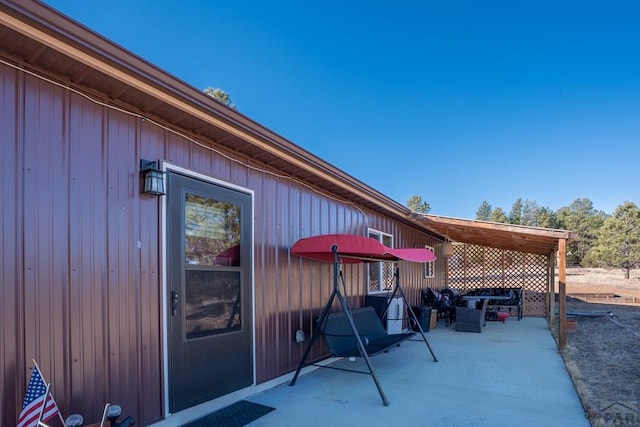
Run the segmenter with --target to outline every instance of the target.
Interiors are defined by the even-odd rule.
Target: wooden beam
[[[556,261],[557,255],[555,251],[548,254],[547,271],[547,276],[548,286],[547,288],[546,315],[549,326],[552,329],[555,323],[555,273]]]
[[[515,251],[543,255],[547,256],[551,252],[556,252],[558,248],[558,240],[563,239],[570,241],[577,236],[573,232],[566,230],[559,230],[519,225],[497,223],[475,220],[470,220],[426,214],[413,213],[413,218],[428,228],[454,241]]]
[[[558,257],[559,285],[559,323],[558,321],[559,338],[558,345],[561,350],[566,346],[566,239],[559,239]]]

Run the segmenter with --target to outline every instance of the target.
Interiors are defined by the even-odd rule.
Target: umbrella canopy
[[[403,248],[397,249],[387,247],[375,239],[357,235],[335,234],[315,236],[299,240],[291,247],[291,253],[310,259],[326,262],[334,262],[333,246],[337,246],[337,253],[343,263],[356,263],[378,261],[394,261],[403,260],[415,262],[425,262],[434,261],[436,257],[432,251],[421,248]]]

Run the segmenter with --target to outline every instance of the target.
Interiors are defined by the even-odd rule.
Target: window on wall
[[[368,264],[368,293],[374,293],[392,291],[394,282],[394,262],[373,262]],[[369,228],[368,237],[376,239],[387,247],[393,247],[393,237],[392,235],[375,230]]]
[[[434,266],[434,261],[431,261],[424,263],[424,277],[427,278],[431,278],[435,277]],[[434,252],[434,248],[430,246],[425,245],[425,249],[427,249],[433,252]]]

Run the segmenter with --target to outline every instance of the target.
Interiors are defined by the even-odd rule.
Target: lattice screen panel
[[[382,262],[383,274],[382,272],[383,280],[383,290],[389,291],[393,290],[394,284],[394,270],[395,266],[394,263],[388,262]]]
[[[463,294],[472,289],[483,288],[522,288],[524,296],[523,305],[523,315],[528,316],[545,316],[545,311],[547,284],[547,256],[510,251],[480,246],[461,244],[453,244],[453,253],[449,260],[448,269],[449,287],[457,289]]]

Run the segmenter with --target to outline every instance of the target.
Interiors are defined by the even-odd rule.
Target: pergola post
[[[548,256],[547,267],[547,296],[545,313],[549,327],[552,329],[556,321],[555,318],[555,275],[556,277],[555,271],[557,259],[557,255],[555,250],[550,252]]]
[[[560,349],[564,348],[566,344],[566,265],[566,239],[559,239],[558,256],[559,293],[559,318],[558,324],[559,338],[558,345]]]

